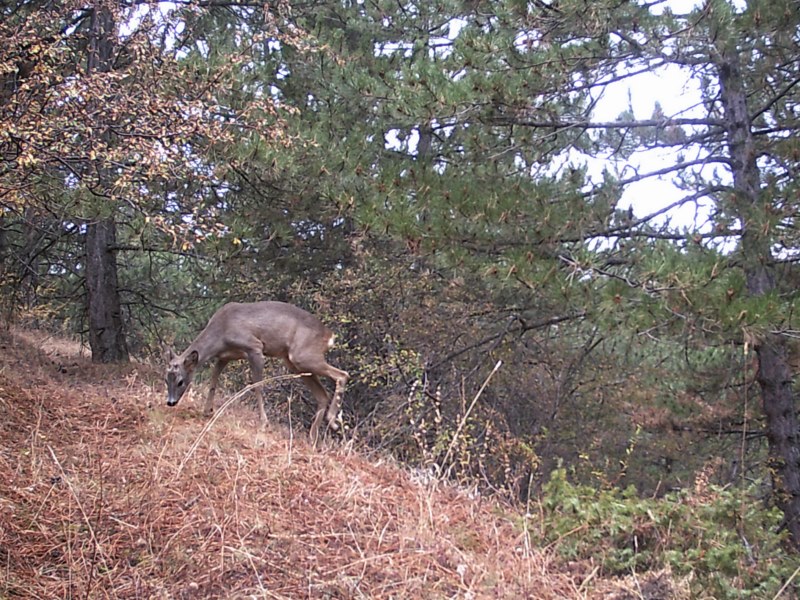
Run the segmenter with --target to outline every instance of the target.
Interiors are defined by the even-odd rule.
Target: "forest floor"
[[[316,450],[307,443],[304,429],[276,423],[261,431],[256,412],[236,401],[211,424],[201,416],[198,388],[175,409],[166,408],[160,368],[145,364],[93,365],[78,344],[40,332],[13,330],[0,333],[0,598],[288,598],[417,598],[646,599],[687,597],[662,573],[639,574],[622,579],[602,578],[591,562],[565,562],[549,548],[537,545],[536,529],[520,508],[443,482],[425,480],[390,459],[366,458],[341,441],[328,441]]]

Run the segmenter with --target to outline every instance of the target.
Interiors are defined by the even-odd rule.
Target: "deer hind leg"
[[[330,427],[334,429],[338,428],[336,421],[346,385],[350,375],[345,371],[336,368],[326,363],[326,370],[324,374],[334,380],[336,385],[334,395],[327,412],[327,419]]]
[[[204,415],[209,416],[213,413],[214,399],[220,375],[222,371],[228,363],[228,360],[218,359],[215,363],[212,372],[209,387],[209,389],[204,408]]]
[[[263,376],[265,359],[260,349],[248,351],[247,356],[251,370],[251,383],[257,383],[263,381]],[[256,395],[260,413],[260,419],[262,427],[266,426],[267,418],[265,408],[265,391],[263,385]]]
[[[319,380],[319,376],[328,376],[336,383],[333,399],[329,402],[321,403],[321,394],[318,398],[318,419],[322,418],[319,412],[326,413],[328,425],[335,431],[338,427],[336,420],[346,384],[349,378],[348,373],[332,366],[327,363],[322,355],[291,356],[290,360],[300,372],[308,372],[313,374],[314,378],[307,378],[306,383],[313,390],[318,387],[324,394],[327,400],[328,396]]]
[[[317,403],[317,409],[309,433],[312,443],[316,446],[319,436],[319,429],[327,409],[330,402],[330,398],[327,392],[317,376],[313,374],[307,375],[302,378],[304,384],[309,388]],[[297,366],[289,359],[284,360],[290,372],[297,374],[311,371],[307,369],[302,369]]]

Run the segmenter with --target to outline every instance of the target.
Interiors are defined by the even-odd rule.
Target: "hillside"
[[[279,423],[260,433],[255,412],[243,406],[232,406],[206,433],[196,400],[170,410],[164,406],[160,371],[148,365],[97,366],[80,354],[78,345],[37,332],[4,332],[0,338],[0,580],[0,598],[559,598],[667,598],[680,597],[666,577],[642,576],[621,580],[602,580],[591,563],[561,563],[546,549],[538,548],[535,534],[525,532],[519,510],[446,484],[423,482],[391,461],[367,459],[337,441],[315,451],[306,442],[305,433]]]

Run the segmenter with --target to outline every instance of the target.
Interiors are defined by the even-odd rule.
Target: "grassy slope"
[[[513,509],[444,484],[421,483],[391,461],[371,461],[335,442],[320,450],[310,448],[302,434],[277,425],[265,432],[258,431],[256,413],[235,404],[206,432],[196,404],[183,402],[177,409],[165,409],[159,371],[145,365],[97,366],[79,355],[77,346],[33,331],[0,334],[0,598],[514,598],[643,598],[640,583],[598,579],[591,564],[562,564],[521,530],[522,516]]]

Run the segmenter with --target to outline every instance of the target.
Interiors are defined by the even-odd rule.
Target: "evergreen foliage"
[[[591,559],[599,564],[603,573],[621,575],[666,569],[676,578],[688,580],[692,598],[732,599],[737,598],[779,598],[786,589],[783,584],[792,577],[797,565],[783,550],[783,536],[774,533],[782,518],[778,509],[766,509],[755,498],[758,494],[758,485],[742,490],[714,486],[700,473],[693,489],[656,499],[639,497],[635,489],[602,489],[570,484],[565,469],[555,469],[543,491],[542,508],[544,537],[564,557],[572,560]]]

